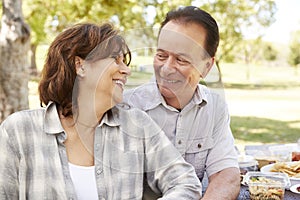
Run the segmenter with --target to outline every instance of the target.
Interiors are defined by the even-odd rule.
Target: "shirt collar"
[[[147,84],[155,84],[150,86],[151,90],[148,94],[152,94],[146,99],[151,99],[143,106],[143,110],[149,110],[153,109],[159,105],[161,104],[165,107],[172,110],[173,108],[166,103],[160,92],[156,83],[157,82],[152,82]],[[208,100],[207,94],[208,96],[209,91],[207,87],[200,84],[198,84],[195,92],[193,96],[191,101],[188,104],[200,105],[208,103],[207,102],[207,98]]]
[[[123,105],[121,104],[119,105],[118,105],[107,111],[103,117],[99,125],[98,126],[100,127],[104,125],[102,124],[105,124],[109,126],[118,126],[120,125],[120,121],[119,108],[117,107],[122,107]]]
[[[208,97],[207,96],[209,92],[208,88],[206,86],[199,84],[198,83],[196,90],[194,94],[191,102],[195,103],[193,104],[197,104],[199,105],[204,103],[206,104],[208,100]]]
[[[49,102],[49,104],[47,105],[44,117],[44,131],[49,134],[55,134],[63,132],[64,130],[61,124],[60,119],[58,113],[56,104],[53,102]],[[115,107],[108,111],[107,111],[103,118],[98,126],[103,126],[101,125],[106,124],[109,126],[119,126],[120,124],[119,109],[116,107]],[[122,107],[122,105],[119,105],[119,107]]]
[[[166,104],[163,98],[160,93],[155,80],[144,84],[142,86],[132,89],[133,91],[134,92],[129,95],[141,94],[137,96],[139,96],[140,97],[140,101],[138,103],[140,108],[145,111],[153,109],[159,105],[162,104]],[[128,96],[128,101],[130,105],[132,105],[131,98],[132,97]]]
[[[53,102],[49,102],[46,108],[45,114],[44,117],[44,131],[47,133],[51,134],[55,134],[60,133],[64,131],[60,121],[59,116],[57,110],[56,104]]]

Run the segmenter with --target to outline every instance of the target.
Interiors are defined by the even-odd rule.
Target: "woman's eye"
[[[115,59],[116,64],[120,64],[123,60],[123,56],[119,55],[112,55],[114,56],[110,56]]]
[[[121,63],[123,59],[121,58],[123,57],[120,56],[116,57],[116,63],[119,64]]]

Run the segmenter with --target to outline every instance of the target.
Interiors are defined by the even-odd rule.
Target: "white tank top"
[[[98,196],[96,183],[95,172],[95,166],[90,166],[88,167],[84,166],[80,166],[69,163],[69,166],[70,174],[78,199],[79,200],[98,200]]]

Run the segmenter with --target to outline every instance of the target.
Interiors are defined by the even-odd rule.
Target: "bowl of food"
[[[260,169],[261,172],[279,172],[287,174],[289,178],[292,185],[299,184],[300,184],[300,161],[294,161],[292,162],[281,162],[270,164],[265,166]]]
[[[260,172],[247,172],[247,173],[244,178],[244,182],[248,185],[250,194],[250,199],[253,200],[283,200],[284,198],[285,189],[286,187],[290,187],[290,183],[289,179],[287,175],[283,173],[270,172],[266,173]]]

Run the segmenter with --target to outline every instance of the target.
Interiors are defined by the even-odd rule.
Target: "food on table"
[[[254,158],[257,160],[258,164],[258,168],[260,169],[264,166],[271,164],[276,163],[276,159],[272,157],[270,157],[260,156],[260,157],[258,156]]]
[[[283,200],[284,196],[284,192],[285,192],[283,184],[281,181],[274,180],[270,178],[262,177],[251,177],[251,178],[248,184],[249,184],[249,186],[250,196],[251,200]]]
[[[289,177],[300,178],[300,161],[295,161],[297,162],[285,163],[283,162],[275,163],[270,170],[272,172],[281,172],[286,173]]]
[[[300,186],[295,189],[299,192],[300,192]]]
[[[292,152],[292,161],[300,161],[300,152]]]

